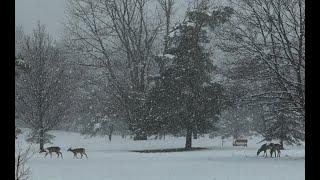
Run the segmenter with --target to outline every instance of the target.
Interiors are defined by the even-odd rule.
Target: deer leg
[[[44,158],[47,156],[48,152],[46,152]]]
[[[276,157],[276,150],[273,150],[274,157]]]
[[[58,152],[54,152],[57,154],[57,158],[59,158],[59,153]]]
[[[275,149],[274,151],[273,149],[274,156],[275,158],[277,154]]]
[[[62,154],[63,153],[59,152],[61,156],[62,160],[63,158]]]
[[[52,158],[52,152],[48,152],[50,153],[50,157]]]
[[[83,155],[84,154],[80,153],[81,157],[82,160]]]
[[[82,153],[87,157],[85,158],[88,158],[86,153]]]

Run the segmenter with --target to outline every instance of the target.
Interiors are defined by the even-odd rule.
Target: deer
[[[59,151],[61,150],[60,147],[54,146],[53,147],[49,147],[44,149],[41,149],[39,153],[45,152],[46,153],[44,157],[46,157],[49,153],[51,158],[52,158],[52,152],[55,152],[57,155],[58,158],[60,154],[62,159],[63,159],[62,153]]]
[[[280,148],[281,150],[281,145],[279,144],[270,143],[269,146],[270,152],[270,156],[272,157],[274,152],[275,156],[276,157],[280,157],[280,152],[281,154]]]
[[[73,158],[76,158],[74,157],[78,158],[77,154],[79,153],[81,156],[81,160],[83,156],[83,153],[86,157],[87,159],[88,157],[86,153],[85,154],[85,149],[84,148],[80,148],[72,149],[71,147],[66,151],[69,151],[73,153],[74,154]]]
[[[257,152],[257,157],[260,153],[260,152],[264,151],[264,157],[267,157],[267,150],[271,147],[266,143],[264,144],[259,148]]]

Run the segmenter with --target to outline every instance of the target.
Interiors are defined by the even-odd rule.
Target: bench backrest
[[[234,139],[233,146],[247,146],[247,139],[236,139],[235,141]]]
[[[241,142],[247,142],[247,139],[237,139],[234,141]]]

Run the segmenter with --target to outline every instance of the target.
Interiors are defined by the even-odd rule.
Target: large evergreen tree
[[[205,48],[205,44],[209,42],[206,35],[208,30],[218,24],[216,23],[221,21],[221,18],[217,18],[217,15],[222,15],[229,9],[227,8],[209,13],[207,3],[200,3],[195,9],[186,13],[186,17],[183,23],[179,25],[171,32],[170,37],[172,47],[168,48],[164,55],[156,61],[163,62],[160,71],[160,77],[156,86],[150,94],[149,101],[146,105],[150,107],[147,119],[149,120],[147,129],[149,133],[156,133],[160,131],[165,131],[174,134],[184,134],[186,137],[185,149],[191,149],[192,145],[192,134],[203,133],[207,133],[211,130],[223,105],[223,89],[221,85],[211,81],[211,77],[214,67]]]

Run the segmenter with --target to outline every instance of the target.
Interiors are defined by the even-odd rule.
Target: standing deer
[[[45,152],[46,153],[44,157],[46,157],[48,153],[49,154],[50,154],[51,159],[52,157],[52,152],[55,152],[57,155],[58,158],[60,154],[62,159],[63,159],[62,153],[60,151],[60,147],[54,146],[52,147],[50,147],[40,150],[39,154],[40,153]]]
[[[281,144],[276,144],[270,143],[269,147],[270,149],[270,156],[272,157],[274,152],[275,156],[276,157],[280,157],[280,152],[281,154],[280,148],[281,150]]]
[[[266,143],[264,144],[259,148],[257,152],[257,157],[260,153],[260,152],[264,151],[264,157],[267,157],[267,150],[269,149],[269,145]]]
[[[73,153],[74,155],[73,159],[74,158],[76,158],[74,157],[78,158],[77,154],[79,153],[81,156],[81,160],[83,156],[83,153],[86,157],[87,158],[88,158],[86,152],[85,154],[85,150],[86,149],[82,148],[71,149],[71,147],[66,151],[69,151]]]

